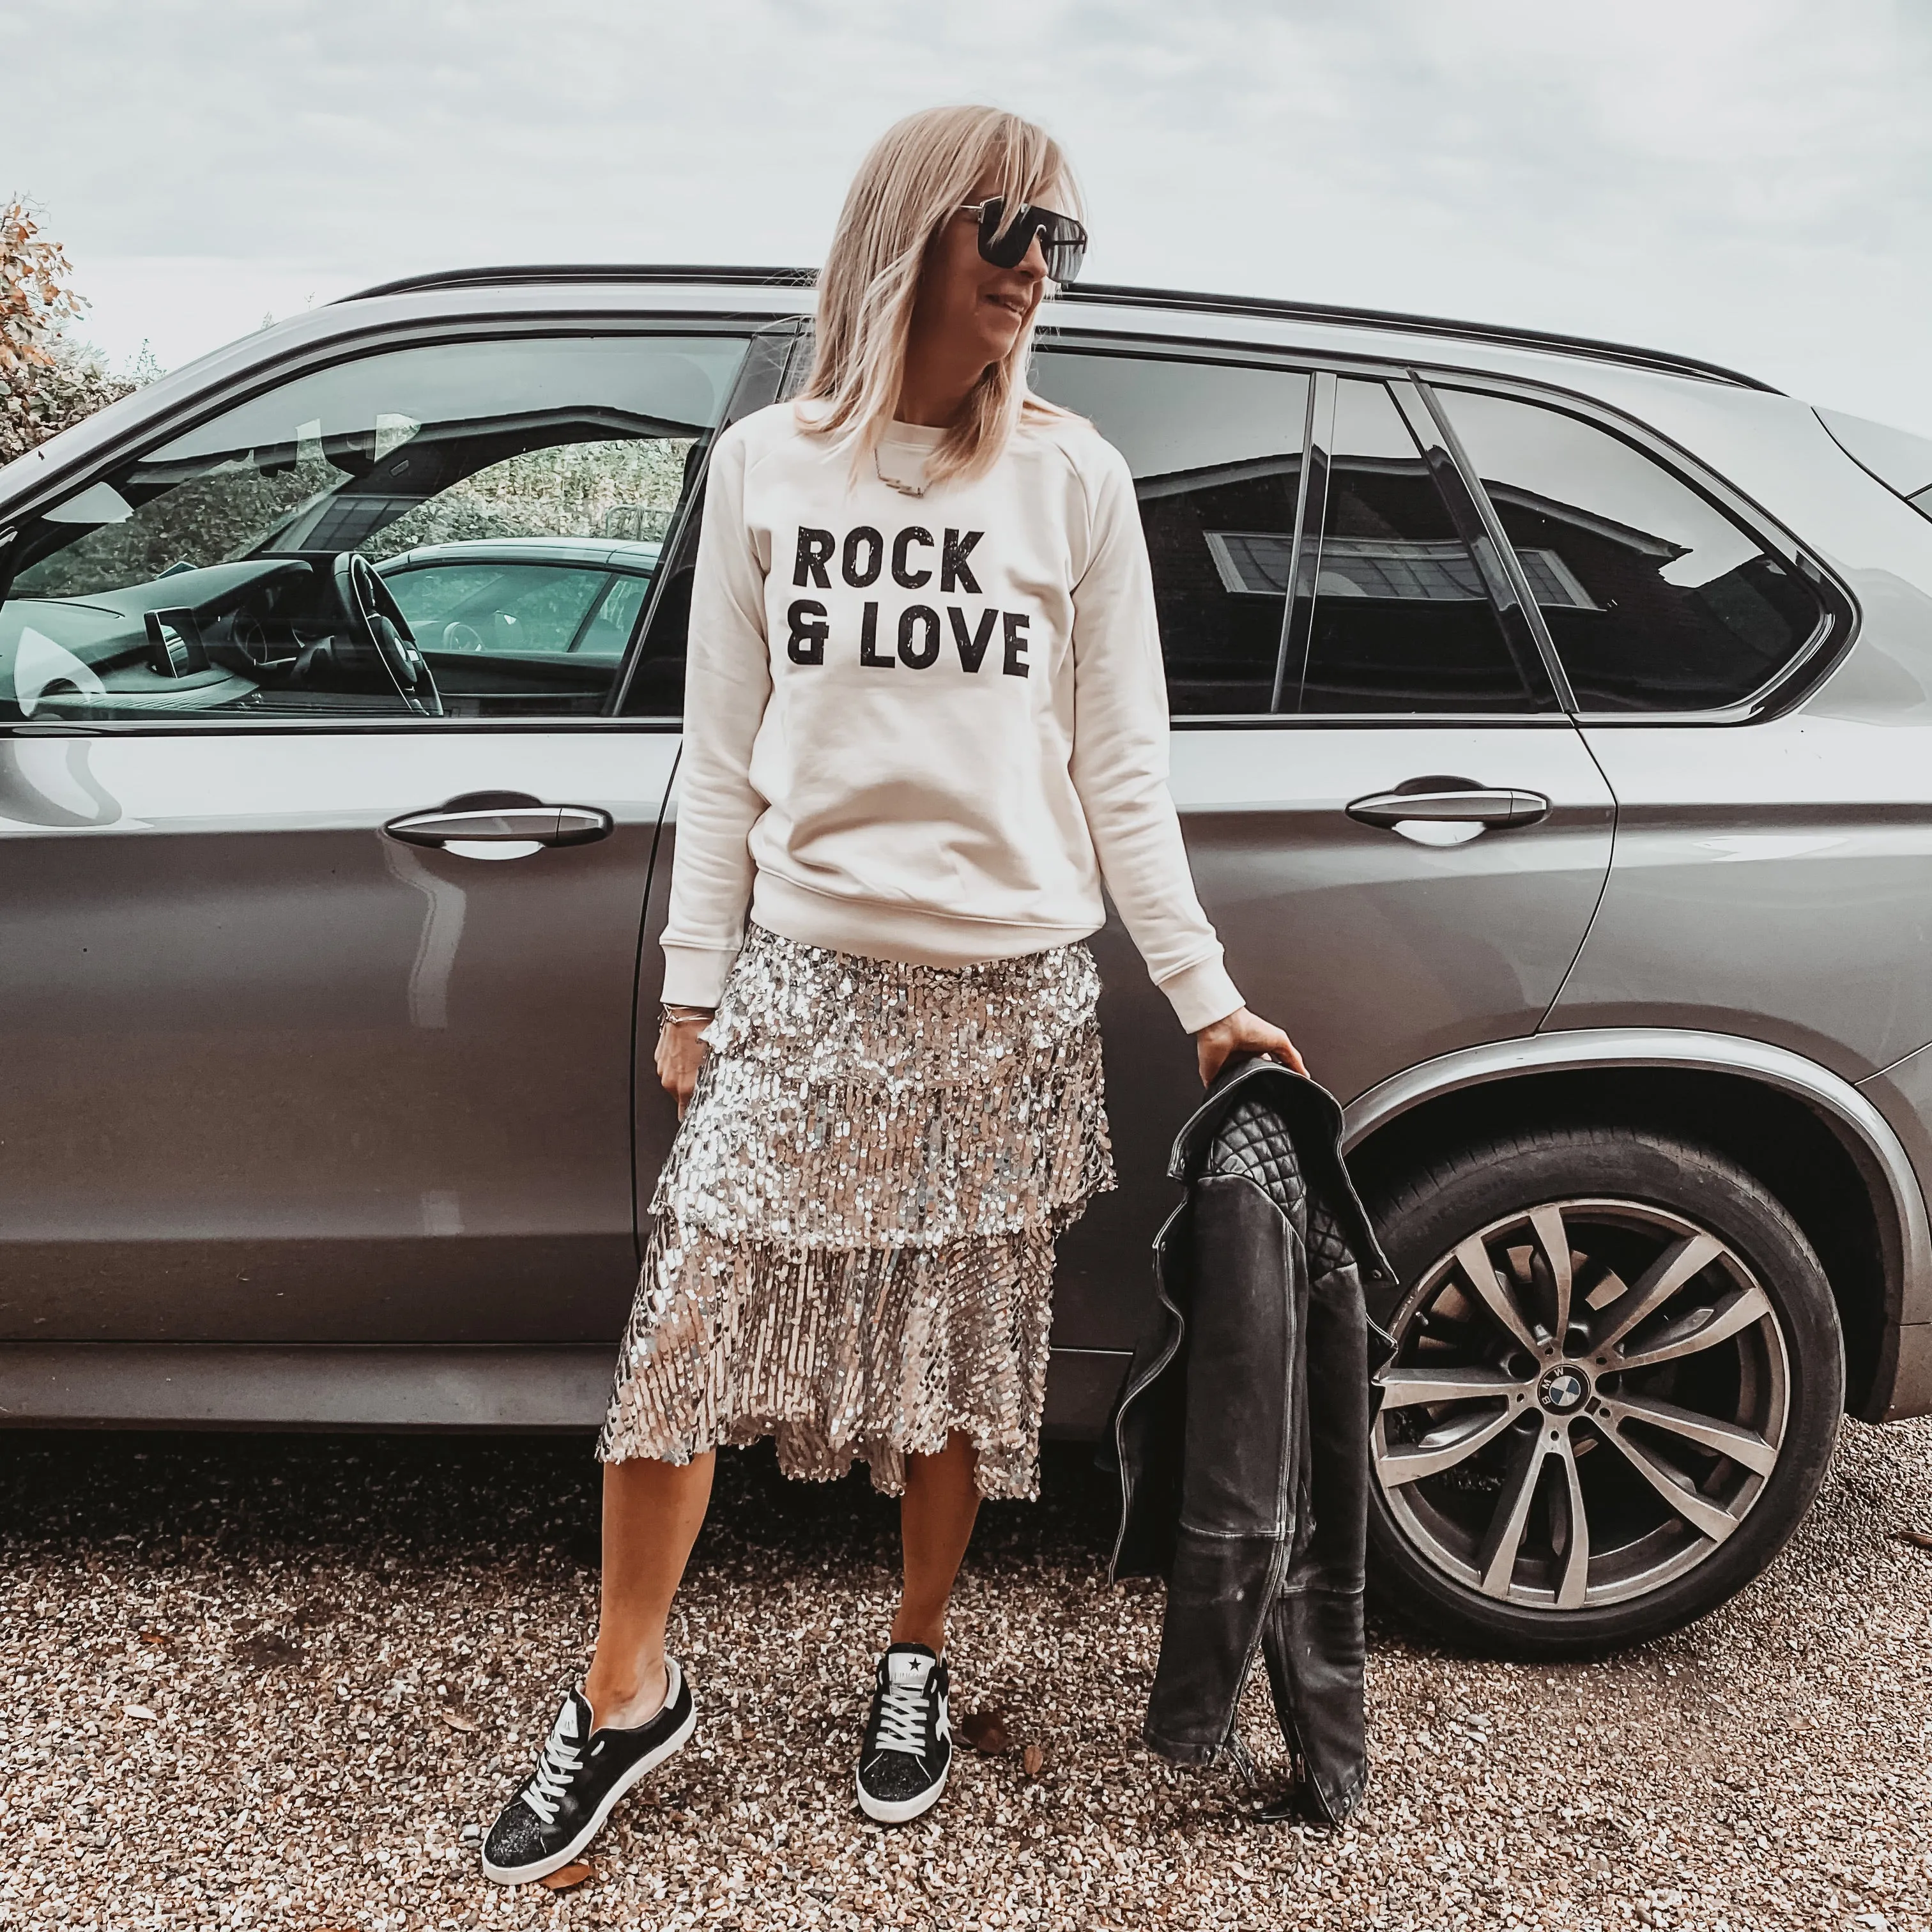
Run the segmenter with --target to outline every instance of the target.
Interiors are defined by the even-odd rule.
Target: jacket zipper
[[[1144,1373],[1123,1394],[1114,1416],[1114,1445],[1121,1491],[1121,1515],[1108,1569],[1109,1581],[1113,1581],[1125,1534],[1130,1505],[1130,1481],[1122,1432],[1127,1411],[1135,1400],[1170,1364],[1180,1345],[1183,1331],[1180,1313],[1167,1294],[1164,1268],[1165,1249],[1169,1231],[1188,1204],[1185,1200],[1172,1211],[1157,1232],[1153,1245],[1152,1264],[1156,1276],[1157,1299],[1174,1318],[1174,1330],[1165,1348]]]
[[[1288,1522],[1288,1496],[1292,1487],[1291,1456],[1284,1454],[1278,1474],[1276,1527],[1264,1597],[1264,1610],[1258,1618],[1236,1682],[1236,1690],[1220,1748],[1226,1750],[1232,1738],[1245,1756],[1246,1749],[1237,1737],[1240,1690],[1246,1686],[1264,1639],[1266,1619],[1277,1597],[1289,1561],[1293,1536]],[[1290,1349],[1285,1370],[1283,1412],[1292,1420],[1294,1350]],[[1293,1242],[1302,1250],[1301,1264],[1306,1274],[1309,1264],[1305,1246],[1278,1208],[1274,1209]],[[1305,1336],[1300,1338],[1301,1348],[1305,1351]]]

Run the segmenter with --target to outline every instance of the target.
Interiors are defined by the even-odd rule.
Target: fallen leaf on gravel
[[[578,1862],[567,1865],[537,1881],[544,1888],[558,1892],[573,1889],[588,1882],[593,1876],[593,1868],[588,1862]]]
[[[157,1721],[157,1713],[151,1708],[142,1705],[131,1703],[124,1706],[124,1714],[128,1718],[146,1721]]]
[[[1932,1550],[1932,1532],[1916,1528],[1908,1528],[1900,1532],[1900,1540],[1920,1548]]]
[[[1043,1768],[1044,1755],[1042,1748],[1036,1744],[1030,1744],[1024,1747],[1022,1755],[1022,1765],[1026,1776],[1030,1779],[1038,1779]]]
[[[480,1729],[478,1722],[460,1712],[450,1708],[441,1711],[440,1714],[442,1720],[452,1729],[464,1733],[474,1733]]]
[[[145,1629],[140,1633],[140,1641],[152,1646],[166,1646],[170,1640],[165,1633],[151,1629]]]
[[[969,1713],[962,1717],[958,1729],[974,1750],[986,1754],[999,1754],[1009,1749],[1010,1740],[1002,1713],[995,1710]]]

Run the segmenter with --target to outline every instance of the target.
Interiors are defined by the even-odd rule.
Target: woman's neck
[[[897,420],[914,425],[938,428],[950,428],[961,418],[972,392],[984,373],[984,365],[966,366],[956,355],[950,358],[920,345],[916,339],[908,344],[895,415]]]

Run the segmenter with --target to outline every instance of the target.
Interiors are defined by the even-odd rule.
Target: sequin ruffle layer
[[[1094,959],[1083,944],[952,970],[873,960],[801,945],[753,926],[722,994],[696,1091],[653,1195],[650,1237],[598,1455],[684,1462],[706,1448],[774,1436],[787,1473],[829,1480],[864,1460],[878,1489],[900,1491],[906,1453],[934,1451],[956,1429],[976,1442],[983,1494],[1033,1496],[1046,1364],[1054,1238],[1114,1177],[1104,1109]]]

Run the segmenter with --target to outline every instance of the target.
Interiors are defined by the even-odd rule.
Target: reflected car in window
[[[1503,328],[1174,292],[1082,286],[1046,306],[1030,380],[1122,451],[1138,493],[1168,674],[1171,781],[1198,886],[1250,1005],[1284,1024],[1345,1108],[1352,1160],[1400,1276],[1370,1310],[1396,1339],[1373,1421],[1370,1547],[1383,1600],[1441,1635],[1534,1654],[1586,1651],[1673,1628],[1749,1583],[1802,1519],[1846,1412],[1873,1422],[1932,1411],[1932,441],[1806,405],[1696,359]],[[0,1415],[16,1424],[578,1429],[598,1420],[638,1270],[643,1209],[676,1126],[649,1055],[676,838],[687,631],[708,456],[719,429],[801,388],[812,356],[809,278],[776,270],[488,270],[390,285],[274,326],[142,390],[0,473]],[[1199,1094],[1192,1048],[1114,920],[1096,935],[1118,1190],[1061,1242],[1046,1413],[1054,1431],[1098,1433],[1151,1304],[1148,1244],[1172,1201],[1167,1148]]]
[[[434,673],[446,704],[509,713],[521,700],[532,710],[554,710],[566,693],[577,692],[594,712],[636,632],[662,547],[658,542],[538,537],[483,538],[413,548],[389,556],[376,567]]]

